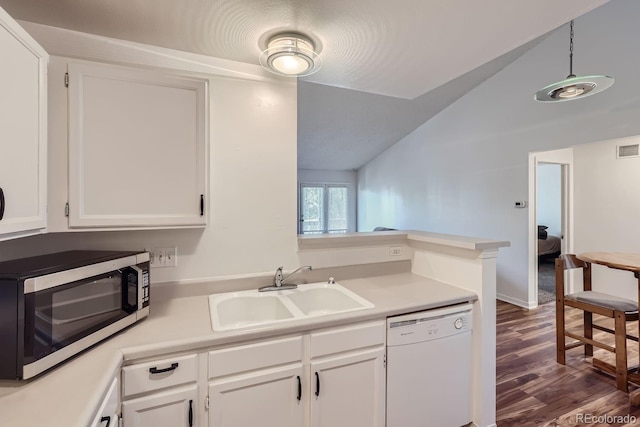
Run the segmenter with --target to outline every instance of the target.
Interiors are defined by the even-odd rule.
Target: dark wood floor
[[[497,308],[497,427],[521,426],[640,426],[640,408],[629,405],[628,395],[616,389],[614,378],[601,373],[591,367],[591,358],[585,358],[581,347],[567,351],[567,366],[556,363],[555,328],[555,303],[549,303],[532,310],[527,310],[498,300]],[[581,311],[576,310],[567,313],[568,325],[581,325]],[[628,340],[630,362],[638,362],[638,344]],[[602,418],[604,416],[614,417],[628,415],[637,419],[630,422],[615,423]],[[594,356],[611,361],[610,353],[596,349]],[[599,422],[583,422],[589,416]],[[638,334],[637,326],[629,331],[634,335]],[[605,326],[609,319],[597,320]]]

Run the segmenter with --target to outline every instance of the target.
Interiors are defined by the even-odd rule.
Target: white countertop
[[[0,382],[0,427],[29,427],[42,426],[87,427],[108,386],[123,362],[128,364],[137,359],[190,350],[199,351],[220,345],[306,331],[375,319],[382,319],[388,316],[439,307],[478,299],[474,293],[411,273],[398,274],[340,281],[342,285],[375,304],[375,308],[352,312],[281,323],[276,326],[242,328],[234,331],[214,332],[211,328],[207,295],[172,299],[152,304],[149,317],[33,380],[22,383]]]
[[[415,230],[388,230],[390,231],[346,233],[298,235],[298,247],[302,250],[325,248],[354,247],[361,245],[390,244],[431,244],[470,250],[496,250],[502,247],[510,247],[510,242],[491,239],[447,234]]]

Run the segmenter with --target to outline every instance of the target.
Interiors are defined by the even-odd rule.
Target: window
[[[299,200],[300,204],[299,209],[300,216],[299,221],[299,234],[345,233],[349,231],[348,214],[348,188],[346,184],[300,184]]]

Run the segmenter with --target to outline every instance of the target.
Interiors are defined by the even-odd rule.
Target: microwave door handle
[[[129,313],[133,313],[141,307],[141,292],[139,292],[139,285],[142,279],[142,270],[136,266],[130,266],[123,270],[122,277],[122,302],[124,310]],[[133,271],[137,276],[135,293],[136,297],[136,301],[130,301],[129,298],[130,293],[129,292],[131,284],[128,278],[129,274]]]
[[[137,273],[136,290],[137,305],[137,309],[140,310],[143,308],[143,294],[142,290],[143,278],[143,269],[140,268],[136,266],[132,266],[131,268]]]

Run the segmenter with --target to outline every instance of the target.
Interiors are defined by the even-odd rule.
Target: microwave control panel
[[[150,286],[149,273],[149,269],[144,269],[142,275],[142,284],[141,288],[142,292],[142,300],[143,306],[147,306],[149,303],[149,292]]]

